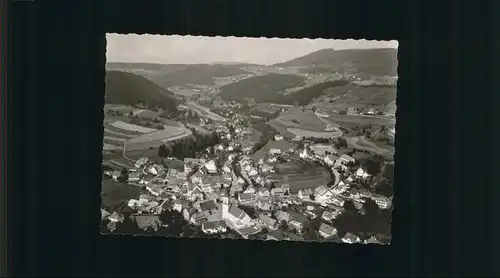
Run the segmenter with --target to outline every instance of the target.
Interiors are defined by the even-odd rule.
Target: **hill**
[[[301,72],[308,73],[349,72],[363,74],[382,76],[397,76],[397,49],[384,48],[386,49],[349,49],[345,50],[323,49],[283,63],[275,64],[276,67],[307,67],[301,70]]]
[[[290,94],[288,96],[294,99],[298,105],[305,106],[310,103],[314,99],[320,97],[325,91],[325,90],[336,87],[342,87],[348,84],[348,81],[338,80],[340,81],[329,81],[322,83],[317,84],[300,90]]]
[[[154,83],[146,78],[132,73],[117,71],[108,71],[106,74],[105,104],[125,104],[127,105],[136,104],[140,102],[153,106],[157,105],[160,107],[169,111],[176,111],[177,100],[174,96],[173,92],[164,89]]]
[[[221,91],[220,95],[222,99],[233,101],[244,102],[248,98],[253,98],[258,103],[266,102],[286,104],[293,104],[293,99],[284,95],[284,89],[301,86],[305,84],[305,78],[301,76],[289,74],[278,74],[273,73],[265,75],[253,77],[241,80],[241,81],[223,86],[220,89]]]
[[[248,74],[248,72],[240,68],[239,65],[227,65],[215,64],[211,65],[207,64],[199,64],[195,65],[184,65],[184,67],[178,70],[172,71],[164,75],[157,75],[151,79],[164,88],[172,86],[189,84],[189,83],[193,84],[212,85],[215,77],[225,77],[242,74]]]

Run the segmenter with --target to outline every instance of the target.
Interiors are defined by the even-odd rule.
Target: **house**
[[[134,167],[136,168],[140,168],[142,167],[149,162],[149,159],[144,157],[139,159],[135,162]]]
[[[342,154],[339,159],[343,164],[351,163],[355,163],[356,160],[352,157],[346,154]]]
[[[152,201],[154,199],[151,195],[147,194],[140,194],[139,197],[139,202],[142,203],[146,203]]]
[[[196,224],[198,225],[207,220],[207,219],[210,214],[208,211],[200,211],[202,212],[197,212],[193,213],[190,217],[190,221],[192,224]]]
[[[258,195],[263,199],[266,199],[270,197],[270,193],[268,189],[266,187],[262,186],[263,187],[260,187],[258,191]]]
[[[181,212],[183,207],[183,202],[180,200],[175,200],[173,206],[173,208],[172,209],[176,211]]]
[[[138,182],[141,178],[141,174],[142,176],[141,172],[132,172],[130,173],[129,174],[128,181],[131,182]]]
[[[113,180],[116,180],[114,181],[118,180],[118,179],[121,175],[121,171],[116,170],[114,171],[113,171],[111,176]]]
[[[233,184],[230,189],[230,195],[238,194],[239,193],[243,192],[243,185],[239,183],[233,183]]]
[[[342,239],[343,242],[345,243],[349,243],[351,244],[356,243],[360,243],[361,241],[361,239],[357,236],[351,233],[347,232]]]
[[[319,186],[314,190],[315,200],[320,201],[327,202],[325,201],[329,199],[334,195],[332,191],[327,188],[326,186],[322,185],[320,186]]]
[[[281,154],[281,149],[277,148],[270,148],[269,153],[270,155],[274,155]]]
[[[327,224],[323,223],[322,222],[319,228],[319,233],[323,238],[327,238],[329,237],[337,234],[337,230],[333,227]]]
[[[303,189],[299,190],[298,195],[299,198],[302,199],[310,199],[310,196],[314,194],[313,190],[309,188],[305,188],[307,189]]]
[[[196,171],[191,177],[191,181],[195,183],[200,183],[202,182],[203,172],[199,171]]]
[[[147,185],[146,188],[148,191],[149,192],[154,196],[160,196],[163,192],[163,191],[160,187],[153,185]]]
[[[324,161],[327,165],[331,166],[334,165],[336,160],[338,160],[338,157],[334,155],[330,154],[329,154],[324,157]]]
[[[381,244],[381,242],[374,236],[370,237],[370,238],[365,240],[364,243],[365,244]]]
[[[326,200],[326,203],[331,204],[332,204],[339,207],[343,207],[343,206],[345,202],[344,200],[332,194],[329,199]]]
[[[199,187],[197,187],[189,194],[189,198],[191,201],[202,200],[203,200],[204,196],[203,192],[202,191]]]
[[[263,173],[274,172],[274,167],[268,164],[264,164],[261,166],[261,170]]]
[[[337,210],[333,211],[324,211],[321,217],[323,219],[326,221],[330,221],[334,219],[339,216],[342,212],[341,210]]]
[[[370,177],[370,173],[369,175],[366,170],[365,170],[361,167],[360,166],[356,172],[356,176],[359,178],[368,178]]]
[[[252,168],[248,171],[248,175],[251,177],[254,177],[258,175],[258,171],[256,169]]]
[[[336,154],[337,152],[337,150],[333,147],[335,146],[324,144],[313,144],[315,145],[311,145],[309,148],[315,155],[319,157],[323,157],[328,154]]]
[[[207,234],[223,233],[227,231],[226,225],[225,222],[221,221],[208,221],[202,223],[202,231]]]
[[[302,231],[303,228],[307,221],[307,219],[303,214],[297,213],[293,213],[292,215],[291,213],[291,218],[288,224],[289,226],[294,228],[298,231]]]
[[[218,208],[217,205],[214,200],[208,200],[206,201],[200,202],[199,205],[201,211],[206,211],[212,214],[213,213],[217,212]]]
[[[246,239],[251,235],[258,233],[262,229],[256,225],[252,225],[250,226],[244,227],[235,229],[236,232]]]
[[[275,135],[274,139],[276,140],[274,141],[281,141],[285,138],[281,135]]]
[[[150,174],[155,176],[158,175],[158,170],[152,165],[148,167],[147,172]]]
[[[215,174],[217,172],[217,168],[216,164],[214,160],[211,160],[206,163],[205,164],[204,166],[207,171],[211,174]]]
[[[140,201],[135,199],[130,199],[128,202],[128,207],[132,208],[133,209],[137,209],[138,207],[142,205]]]
[[[365,114],[372,115],[376,114],[376,113],[375,109],[371,108],[367,111],[367,113]]]
[[[277,219],[279,221],[284,221],[288,223],[288,222],[292,220],[291,215],[287,212],[279,210],[275,213],[276,220]]]
[[[283,191],[284,194],[290,194],[290,185],[288,184],[283,184],[281,187]]]
[[[162,224],[161,219],[160,221],[159,216],[155,215],[136,215],[132,217],[134,218],[133,219],[136,223],[139,229],[143,230],[147,230],[147,228],[151,228],[155,231],[158,231],[159,228]]]
[[[391,206],[391,201],[390,199],[378,194],[377,195],[373,194],[372,198],[375,203],[382,209],[386,209]]]
[[[256,192],[256,191],[253,185],[250,184],[245,190],[244,193],[246,193],[255,194]]]
[[[259,220],[263,226],[271,230],[275,230],[278,228],[277,221],[277,220],[270,217],[264,214],[260,214],[262,215],[259,215]]]
[[[115,211],[110,215],[108,216],[108,220],[111,222],[120,222],[120,223],[124,221],[124,215],[121,214]]]
[[[229,205],[223,204],[222,207],[222,218],[226,220],[228,225],[233,229],[237,229],[245,227],[252,225],[252,220],[244,211],[239,208],[234,203]]]
[[[108,216],[112,215],[111,214],[105,210],[103,209],[101,209],[101,220],[104,220],[108,218]]]
[[[241,202],[249,202],[257,200],[255,194],[249,193],[240,193],[238,196],[238,200]]]
[[[271,191],[271,195],[274,197],[282,197],[284,194],[284,192],[282,188],[272,188]]]

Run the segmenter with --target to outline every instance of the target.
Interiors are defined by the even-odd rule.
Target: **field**
[[[269,141],[269,142],[256,152],[252,155],[252,159],[257,162],[258,161],[266,156],[271,148],[277,148],[281,149],[282,152],[286,151],[287,149],[291,149],[297,146],[296,145],[296,144],[290,142],[284,141]]]
[[[326,124],[317,117],[312,110],[307,109],[303,111],[302,109],[297,107],[298,108],[293,108],[286,111],[280,114],[280,116],[273,121],[278,121],[288,127],[301,129],[313,131],[325,131]]]
[[[342,115],[326,111],[320,111],[329,115],[329,117],[323,119],[335,125],[338,125],[346,128],[350,128],[359,125],[365,125],[369,124],[374,125],[392,125],[395,123],[395,119],[391,119],[380,116],[350,115]]]
[[[156,129],[148,128],[132,124],[127,123],[122,121],[117,121],[110,124],[110,125],[119,129],[136,132],[142,133],[144,134],[153,132],[157,131]]]
[[[264,103],[259,103],[258,105],[257,103],[256,109],[262,113],[273,114],[280,110],[282,108],[274,106],[270,104]]]
[[[319,166],[298,160],[291,163],[286,163],[278,165],[278,175],[275,176],[280,180],[281,183],[286,183],[290,185],[291,192],[296,194],[300,189],[313,188],[321,185],[325,185],[331,181],[331,177],[327,170]]]
[[[327,132],[310,131],[308,130],[293,128],[287,128],[287,132],[288,131],[299,137],[306,137],[325,138],[334,138],[338,137],[342,135],[342,133],[337,131]]]
[[[275,130],[283,136],[288,139],[292,139],[295,138],[295,134],[292,133],[287,130],[288,127],[280,121],[274,120],[272,120],[268,122],[268,125],[275,129]]]
[[[213,112],[208,108],[193,102],[188,102],[187,105],[188,108],[197,112],[203,116],[215,121],[223,122],[227,120],[227,119]]]
[[[126,184],[115,182],[111,180],[103,180],[102,183],[101,195],[102,197],[102,205],[107,208],[112,208],[119,205],[124,202],[128,202],[131,198],[138,199],[141,192],[141,190],[139,187]]]
[[[349,146],[360,150],[365,150],[372,153],[380,155],[389,160],[393,160],[394,153],[389,150],[380,147],[363,136],[360,136],[356,137],[346,137],[347,142]]]

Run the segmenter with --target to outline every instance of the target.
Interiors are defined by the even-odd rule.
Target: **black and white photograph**
[[[232,239],[375,244],[390,244],[394,191],[394,167],[398,53],[398,41],[222,37],[134,34],[106,34],[106,81],[102,145],[101,234],[154,235],[167,237]]]

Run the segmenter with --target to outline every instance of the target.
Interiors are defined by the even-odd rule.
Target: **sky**
[[[332,48],[336,50],[349,49],[398,48],[398,41],[337,40],[327,39],[311,39],[251,38],[227,37],[179,36],[120,34],[107,34],[107,62],[137,62],[167,64],[188,64],[225,62],[234,63],[238,62],[268,65],[287,61],[326,48]]]

